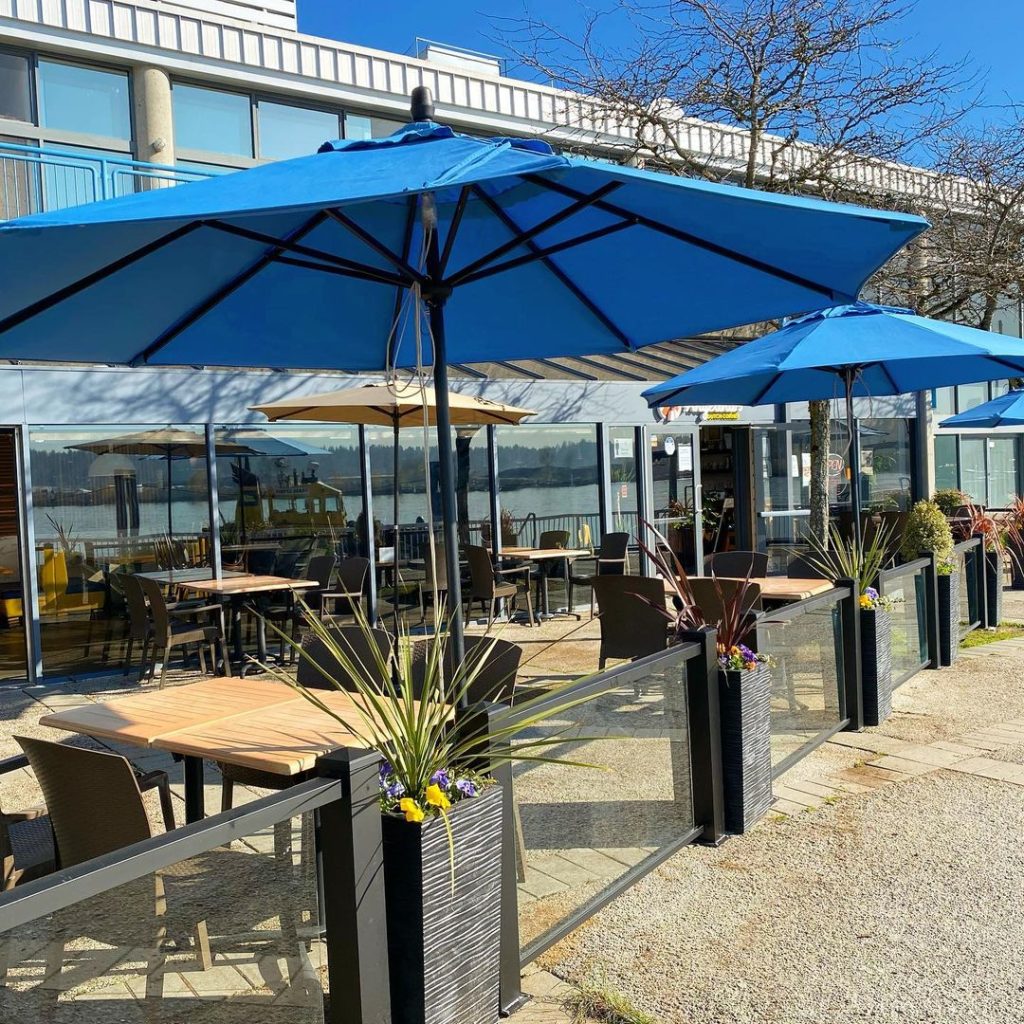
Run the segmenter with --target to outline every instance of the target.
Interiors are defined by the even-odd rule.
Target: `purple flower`
[[[393,769],[390,763],[386,759],[382,759],[379,768],[379,778],[381,785],[384,785],[388,777],[393,773]]]
[[[472,781],[464,779],[460,779],[455,782],[455,787],[462,796],[468,798],[477,796],[477,787]]]
[[[871,587],[867,587],[864,592],[866,596],[873,601],[875,601],[879,598],[879,594],[876,588]]]
[[[406,791],[404,786],[401,782],[396,780],[385,788],[386,795],[394,800],[404,795]]]
[[[451,784],[450,776],[447,769],[438,769],[431,777],[430,781],[443,789],[448,789]]]

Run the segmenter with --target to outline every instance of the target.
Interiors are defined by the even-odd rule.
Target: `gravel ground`
[[[540,965],[572,983],[597,976],[664,1023],[803,1024],[807,1022],[899,1022],[1017,1024],[1024,1019],[1024,927],[1024,850],[1019,842],[1024,813],[1024,787],[937,769],[910,781],[889,785],[792,818],[771,820],[716,850],[694,847],[681,852],[543,957]],[[1001,645],[988,653],[963,657],[953,670],[921,673],[896,692],[894,717],[876,732],[921,743],[955,739],[983,726],[1024,716],[1024,647]],[[859,755],[828,743],[802,762],[785,780],[824,778]],[[1024,764],[1024,745],[987,755]]]

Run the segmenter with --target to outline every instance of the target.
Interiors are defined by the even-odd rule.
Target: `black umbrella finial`
[[[411,95],[411,117],[413,121],[423,121],[434,120],[434,106],[433,99],[430,89],[425,86],[418,86],[413,88]]]

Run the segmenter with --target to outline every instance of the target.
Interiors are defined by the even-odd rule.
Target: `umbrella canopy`
[[[329,454],[327,450],[297,439],[283,438],[269,434],[259,429],[248,429],[244,428],[225,432],[218,441],[218,454],[222,454],[219,450],[221,444],[234,444],[247,449],[236,453],[238,457],[257,456],[284,458],[322,456]]]
[[[732,350],[696,368],[643,392],[650,405],[709,404],[727,398],[733,404],[764,405],[844,396],[851,442],[852,503],[858,540],[860,535],[859,455],[851,398],[903,394],[939,387],[1024,375],[1024,343],[1019,339],[915,315],[911,310],[859,302],[798,317],[777,331]]]
[[[431,95],[421,86],[413,91],[413,121],[385,139],[330,141],[316,154],[194,183],[13,221],[0,229],[0,358],[99,362],[373,370],[433,364],[437,391],[439,466],[455,651],[461,658],[461,613],[446,363],[621,351],[691,333],[739,325],[853,300],[872,273],[928,225],[919,217],[757,192],[560,155],[540,139],[466,137],[434,122]],[[428,305],[429,331],[401,332],[396,328],[410,291]]]
[[[422,425],[425,411],[430,425],[436,425],[437,398],[433,389],[413,382],[398,382],[389,384],[373,384],[292,398],[250,407],[254,411],[262,413],[272,421],[289,420],[307,420],[400,427]],[[518,424],[523,418],[534,415],[534,411],[455,392],[449,392],[450,425]]]
[[[1024,426],[1024,390],[1013,389],[998,397],[967,411],[944,419],[937,425],[941,428],[990,428]]]

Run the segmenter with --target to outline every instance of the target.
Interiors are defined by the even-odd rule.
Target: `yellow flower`
[[[450,807],[450,801],[437,784],[432,784],[427,786],[425,792],[425,796],[427,803],[443,810]]]
[[[865,595],[860,595],[860,604],[861,608],[868,609],[872,608],[872,600],[869,596]]]
[[[420,822],[424,820],[425,814],[423,810],[414,799],[406,797],[400,800],[400,809],[405,815],[406,822]]]

